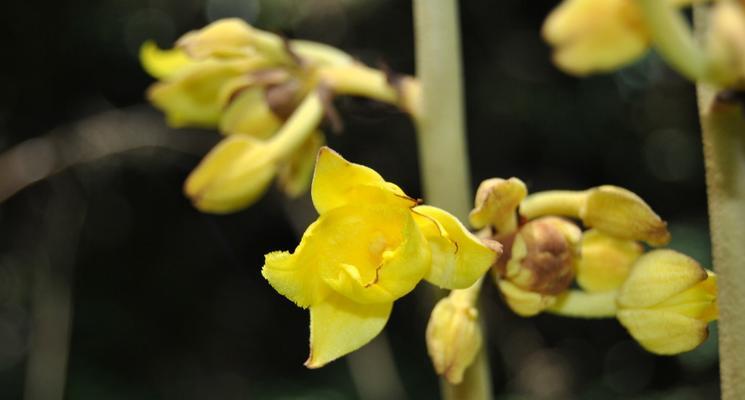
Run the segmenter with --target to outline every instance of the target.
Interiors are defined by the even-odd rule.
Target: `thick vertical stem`
[[[717,97],[715,88],[702,84],[698,84],[699,108],[703,139],[713,260],[714,268],[718,275],[718,303],[720,311],[719,329],[720,371],[723,400],[745,399],[745,382],[742,378],[745,371],[745,307],[745,251],[743,243],[745,239],[745,116],[742,105],[724,102]],[[702,36],[706,29],[707,9],[703,6],[697,6],[695,18],[697,35]]]
[[[418,120],[418,144],[425,199],[430,204],[446,209],[462,220],[466,220],[471,202],[470,180],[463,112],[463,95],[460,44],[459,19],[456,0],[414,0],[414,9],[416,44],[417,76],[421,84],[421,113]],[[491,384],[486,345],[483,345],[475,363],[466,371],[463,382],[458,385],[451,385],[441,379],[442,396],[447,399],[491,399]]]
[[[421,115],[418,122],[418,133],[419,153],[425,198],[428,203],[445,209],[464,220],[467,216],[471,201],[469,167],[464,130],[462,75],[460,57],[460,38],[457,5],[456,0],[414,0],[417,76],[421,83]]]

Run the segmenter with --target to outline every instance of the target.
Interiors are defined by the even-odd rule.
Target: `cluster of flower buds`
[[[524,184],[516,178],[506,179],[489,179],[480,185],[470,219],[472,226],[482,230],[482,236],[490,236],[504,244],[504,252],[492,269],[495,280],[508,306],[520,316],[532,316],[545,311],[567,316],[592,318],[616,317],[635,339],[649,351],[660,354],[675,354],[693,349],[707,337],[707,323],[717,318],[716,291],[716,276],[686,255],[667,249],[654,249],[646,252],[642,242],[654,247],[666,245],[670,239],[666,223],[638,196],[622,187],[602,186],[582,191],[547,191],[528,195]]]
[[[185,191],[197,208],[205,212],[224,213],[243,208],[258,200],[276,175],[280,187],[287,195],[294,196],[303,193],[309,185],[315,157],[325,140],[318,127],[325,115],[335,115],[331,110],[331,98],[336,95],[352,95],[363,96],[395,105],[411,115],[417,114],[418,86],[414,78],[402,77],[393,80],[386,73],[364,66],[342,51],[320,43],[298,40],[287,40],[277,35],[254,28],[239,19],[225,19],[213,23],[200,30],[187,33],[180,38],[173,49],[161,50],[151,42],[146,42],[141,48],[141,60],[145,69],[158,80],[148,91],[149,100],[165,113],[169,125],[176,127],[195,127],[216,128],[227,137],[209,153],[186,181]]]
[[[543,27],[543,35],[547,42],[554,47],[554,61],[562,70],[575,75],[586,75],[591,73],[611,71],[636,61],[654,46],[673,67],[692,80],[710,83],[720,87],[740,89],[745,83],[745,4],[740,0],[564,0],[547,18]],[[694,4],[712,8],[704,24],[708,29],[700,44],[694,40],[683,12]]]

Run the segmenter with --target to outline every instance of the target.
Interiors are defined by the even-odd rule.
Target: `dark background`
[[[295,248],[299,230],[290,222],[308,207],[307,199],[288,201],[273,190],[253,207],[233,215],[215,216],[198,213],[181,193],[182,181],[219,135],[208,131],[168,130],[161,115],[145,103],[143,93],[152,80],[140,68],[136,53],[143,40],[154,37],[165,48],[183,33],[220,17],[241,16],[260,28],[338,46],[373,66],[383,62],[398,72],[414,73],[411,2],[392,0],[155,0],[49,1],[5,1],[0,8],[0,151],[0,194],[11,195],[14,181],[40,179],[0,204],[0,399],[19,399],[52,387],[55,361],[64,366],[66,321],[71,321],[65,399],[322,399],[375,398],[376,391],[419,400],[437,396],[437,382],[426,354],[423,337],[428,312],[423,288],[397,302],[386,331],[403,388],[387,385],[361,350],[355,380],[345,358],[313,372],[301,366],[307,354],[308,313],[275,293],[259,274],[264,252]],[[642,196],[670,223],[674,247],[710,266],[703,169],[694,89],[652,55],[614,74],[576,80],[550,64],[550,50],[539,37],[542,20],[558,2],[541,0],[461,1],[469,143],[474,188],[484,178],[518,176],[534,191],[553,188],[581,189],[605,183],[627,187]],[[679,357],[657,357],[643,351],[614,320],[575,320],[546,315],[524,320],[507,311],[493,286],[483,295],[495,394],[504,399],[711,399],[719,395],[715,329],[703,347]],[[421,196],[413,127],[406,117],[385,106],[357,99],[340,99],[336,102],[347,128],[341,136],[328,135],[329,145],[351,160],[371,166],[414,196]]]

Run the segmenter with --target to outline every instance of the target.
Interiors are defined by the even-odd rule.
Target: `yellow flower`
[[[554,47],[553,61],[563,70],[574,75],[586,75],[591,73],[611,71],[633,62],[642,56],[649,48],[651,44],[650,34],[644,17],[636,0],[564,0],[547,18],[544,24],[542,33],[545,40]],[[687,5],[692,0],[658,0],[667,2],[672,7]]]
[[[708,323],[718,318],[718,310],[716,302],[716,276],[711,272],[705,270],[694,260],[680,253],[670,250],[654,250],[640,257],[633,266],[630,275],[621,288],[617,299],[619,320],[628,330],[631,335],[646,349],[657,354],[675,354],[691,350],[703,342],[708,335]]]
[[[318,156],[311,192],[314,205],[320,216],[306,231],[295,252],[278,251],[267,254],[262,274],[277,291],[300,306],[310,308],[310,354],[305,366],[317,368],[366,344],[382,330],[391,312],[393,301],[410,292],[422,278],[443,288],[467,288],[483,275],[496,258],[497,252],[483,244],[454,217],[442,210],[427,206],[417,206],[417,201],[408,197],[399,187],[386,181],[372,169],[348,162],[328,148],[322,148]]]

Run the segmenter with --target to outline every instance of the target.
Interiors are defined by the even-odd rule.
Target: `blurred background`
[[[5,55],[0,66],[0,373],[0,399],[181,399],[429,399],[437,397],[438,384],[425,350],[424,332],[430,306],[415,295],[398,300],[384,336],[351,356],[314,371],[306,370],[308,313],[277,294],[259,274],[265,252],[296,247],[309,199],[289,201],[273,191],[248,210],[224,217],[200,214],[181,193],[182,182],[204,153],[219,139],[217,132],[167,129],[163,117],[144,101],[144,91],[152,81],[138,65],[139,44],[150,37],[166,48],[181,34],[219,18],[238,16],[261,28],[298,38],[332,43],[373,66],[384,64],[401,73],[414,73],[411,3],[398,0],[34,0],[4,2],[0,14],[0,42]],[[702,156],[693,87],[672,73],[654,54],[616,73],[579,80],[561,73],[550,63],[550,49],[541,41],[540,26],[556,0],[461,1],[469,143],[474,187],[484,178],[518,176],[534,191],[553,188],[582,189],[605,183],[627,187],[643,197],[670,225],[674,247],[710,266]],[[577,320],[545,315],[523,320],[506,309],[492,285],[483,294],[495,394],[502,399],[710,399],[718,397],[716,325],[702,347],[678,357],[657,357],[642,350],[615,320]],[[413,126],[404,115],[380,104],[343,97],[336,101],[347,129],[340,135],[327,135],[330,146],[352,161],[369,165],[413,195],[421,197]]]

